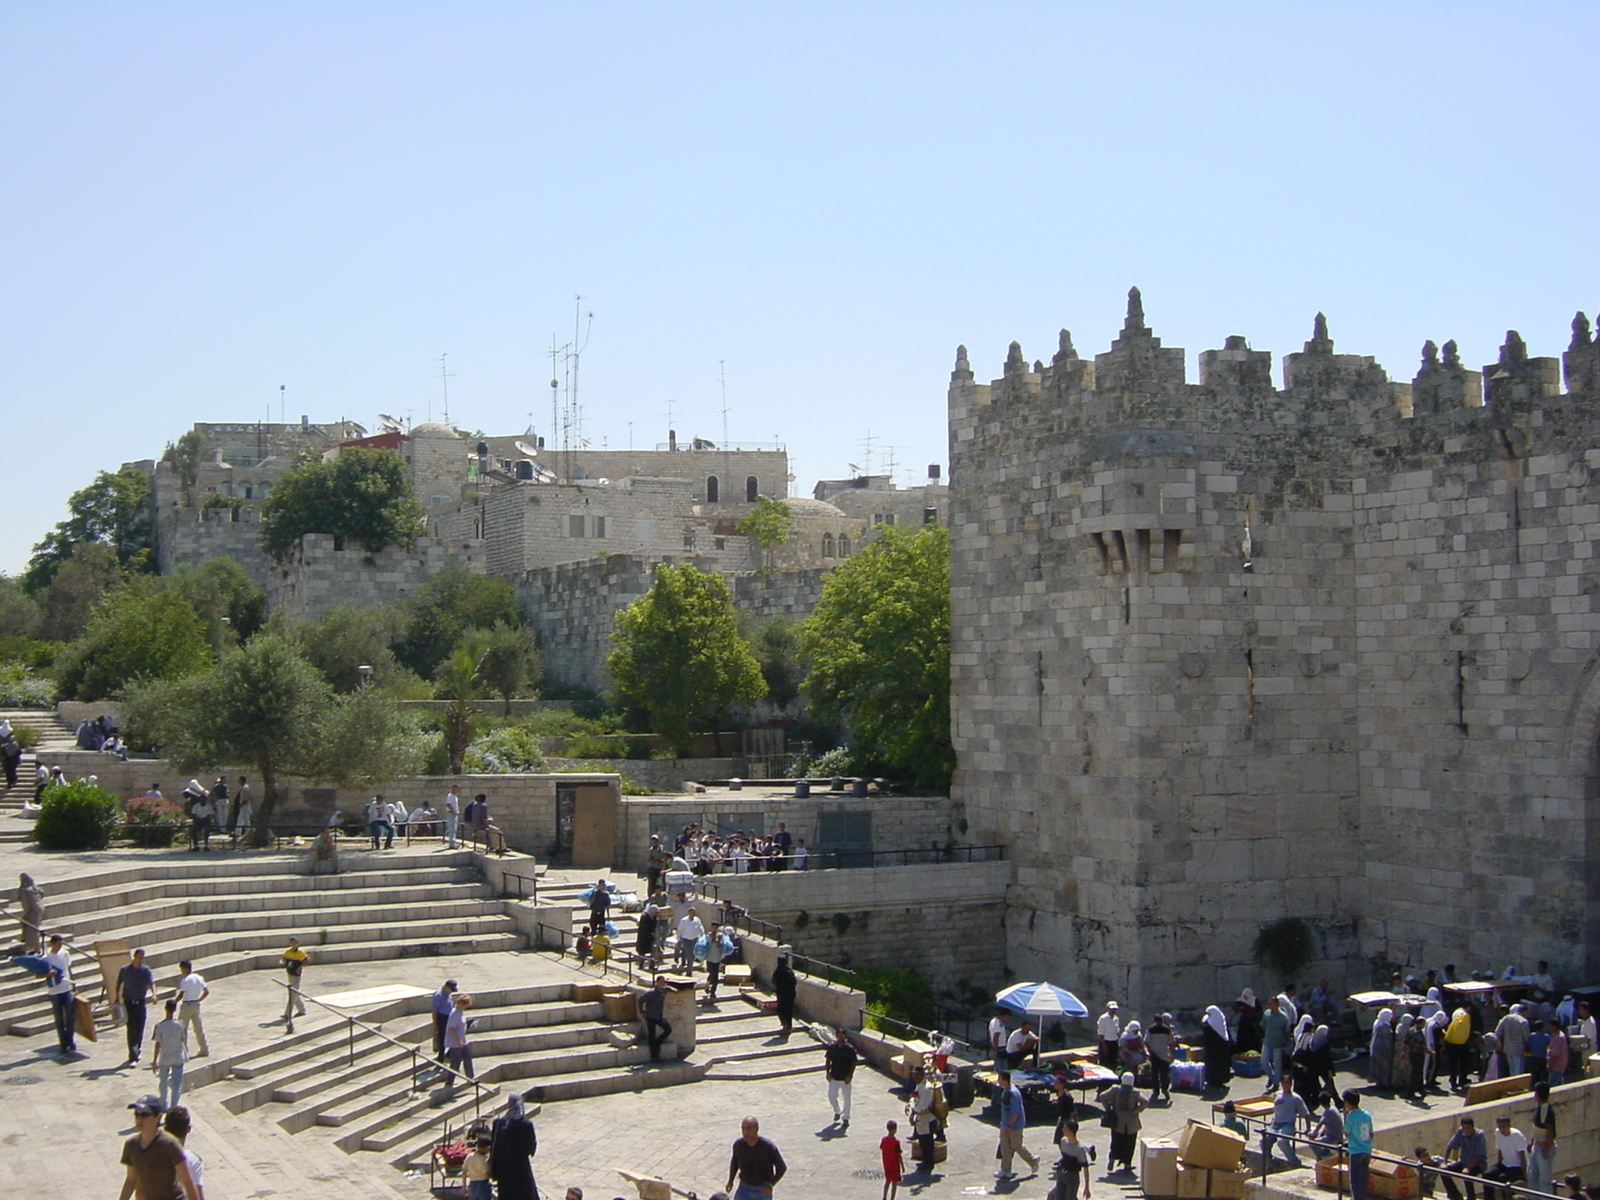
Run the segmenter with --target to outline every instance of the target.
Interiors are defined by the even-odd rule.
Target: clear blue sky
[[[1086,356],[1104,350],[1120,325],[1127,286],[1139,284],[1153,330],[1194,357],[1234,333],[1278,354],[1300,348],[1320,308],[1341,351],[1375,355],[1394,377],[1410,378],[1423,340],[1457,338],[1469,365],[1492,361],[1508,326],[1522,331],[1533,354],[1560,354],[1574,309],[1599,308],[1596,66],[1600,5],[1585,3],[921,4],[163,3],[8,2],[0,6],[0,384],[7,455],[0,476],[0,571],[17,572],[74,489],[123,461],[153,456],[194,421],[275,418],[282,383],[290,418],[440,413],[434,360],[449,352],[453,421],[499,433],[548,426],[551,337],[571,338],[575,294],[594,318],[582,367],[586,434],[598,446],[662,440],[670,398],[679,432],[721,438],[719,362],[724,362],[732,438],[788,442],[799,493],[864,461],[863,438],[893,448],[905,483],[945,458],[944,393],[956,343],[968,343],[979,377],[997,376],[1010,339],[1047,360],[1063,325]]]

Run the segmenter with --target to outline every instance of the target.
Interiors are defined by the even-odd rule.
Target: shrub
[[[57,699],[57,688],[54,680],[32,674],[22,666],[10,664],[0,667],[0,708],[46,709],[53,708]]]
[[[794,768],[794,774],[798,777],[831,778],[835,776],[850,776],[856,773],[854,756],[849,747],[841,746],[830,750],[813,759],[802,759],[797,761]]]
[[[867,999],[865,1026],[880,1030],[881,1023],[874,1021],[874,1016],[880,1015],[925,1028],[931,1027],[935,1019],[935,997],[931,987],[922,975],[908,968],[863,968],[855,971],[856,985],[865,992]]]
[[[524,725],[507,725],[492,730],[468,746],[463,763],[465,771],[473,774],[536,773],[545,770],[546,762],[539,745],[539,735]]]
[[[19,747],[24,750],[31,749],[39,744],[42,737],[38,729],[28,726],[13,726],[13,737]]]
[[[136,847],[169,847],[178,833],[187,826],[188,822],[181,806],[173,801],[140,795],[125,802],[122,807],[123,830]]]
[[[40,811],[34,824],[34,838],[44,849],[57,850],[105,849],[119,822],[119,803],[113,793],[80,779],[67,785],[54,785],[44,789]]]
[[[562,757],[593,759],[617,759],[624,756],[625,739],[612,738],[587,731],[580,731],[569,738],[563,749]]]

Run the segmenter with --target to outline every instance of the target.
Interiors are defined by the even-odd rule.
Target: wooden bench
[[[1530,1091],[1532,1086],[1532,1078],[1530,1074],[1522,1074],[1470,1085],[1465,1095],[1464,1106],[1470,1106],[1492,1102],[1506,1097]]]

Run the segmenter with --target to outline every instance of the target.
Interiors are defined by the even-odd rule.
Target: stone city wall
[[[402,602],[424,582],[448,568],[463,567],[475,573],[483,573],[482,543],[476,540],[419,538],[412,548],[392,547],[375,554],[355,545],[336,548],[332,535],[306,534],[288,561],[274,566],[267,587],[269,609],[281,609],[303,619],[319,619],[336,605],[377,606]]]
[[[999,988],[1008,978],[1005,928],[1005,893],[1011,877],[1010,862],[997,862],[900,867],[751,873],[713,878],[719,899],[736,903],[758,918],[783,926],[785,940],[803,955],[841,966],[889,968],[906,966],[924,975],[936,989]]]
[[[1531,358],[1515,333],[1483,376],[1463,368],[1453,345],[1425,347],[1423,368],[1409,387],[1394,384],[1369,357],[1335,353],[1320,316],[1303,352],[1285,357],[1283,390],[1272,387],[1272,357],[1237,338],[1201,356],[1201,383],[1186,383],[1183,352],[1160,346],[1134,293],[1122,336],[1089,364],[1066,336],[1049,366],[1028,363],[1014,344],[1000,379],[979,385],[960,351],[950,389],[952,465],[952,719],[959,764],[952,792],[968,804],[977,841],[995,835],[1014,847],[1012,962],[1025,975],[1068,957],[1081,963],[1090,993],[1127,996],[1139,1007],[1205,1004],[1261,980],[1251,949],[1264,922],[1301,917],[1320,942],[1311,974],[1358,986],[1389,964],[1493,966],[1548,957],[1570,982],[1600,964],[1600,818],[1596,802],[1600,626],[1592,545],[1600,533],[1597,355],[1585,323],[1575,334],[1564,395],[1556,360]]]

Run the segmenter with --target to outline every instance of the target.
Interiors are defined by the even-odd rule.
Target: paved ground
[[[613,1167],[659,1175],[704,1199],[725,1182],[729,1149],[743,1114],[755,1114],[791,1164],[789,1178],[778,1194],[815,1199],[877,1196],[881,1190],[877,1144],[888,1119],[904,1120],[905,1097],[888,1078],[864,1070],[857,1078],[854,1119],[848,1132],[832,1128],[817,1046],[815,1074],[753,1083],[725,1081],[551,1104],[537,1118],[540,1146],[534,1166],[544,1194],[560,1197],[565,1187],[579,1183],[590,1200],[633,1195]],[[122,1067],[126,1046],[114,1031],[74,1063],[55,1060],[53,1035],[0,1042],[0,1138],[11,1150],[0,1158],[0,1189],[10,1194],[54,1197],[114,1195],[123,1174],[117,1162],[121,1140],[132,1131],[126,1102],[154,1086],[151,1072]],[[191,1144],[207,1161],[207,1194],[212,1199],[306,1195],[361,1198],[426,1195],[426,1177],[406,1179],[372,1155],[349,1157],[327,1148],[313,1154],[260,1110],[234,1118],[217,1103],[231,1088],[224,1083],[197,1090],[189,1098],[198,1125]],[[306,987],[311,995],[391,982],[434,988],[448,974],[468,989],[570,978],[576,969],[545,954],[504,953],[313,968]],[[996,1188],[993,1119],[975,1108],[951,1114],[949,1160],[929,1177],[913,1176],[902,1191],[913,1196],[1007,1195],[1023,1200],[1042,1200],[1051,1188],[1047,1178],[1026,1179]],[[222,979],[209,1005],[208,1028],[214,1047],[248,1048],[284,1036],[275,972]],[[0,846],[0,879],[8,889],[20,870],[29,870],[44,885],[146,852],[116,851],[90,855],[45,855],[23,846]],[[1180,1128],[1188,1116],[1208,1117],[1211,1097],[1182,1096],[1171,1106],[1148,1111],[1144,1126],[1153,1135]],[[1454,1097],[1438,1095],[1417,1104],[1376,1099],[1371,1106],[1380,1122],[1461,1103]],[[1084,1129],[1104,1160],[1106,1133],[1090,1121]],[[1034,1126],[1027,1140],[1036,1153],[1046,1152],[1047,1129]],[[1094,1184],[1103,1197],[1133,1180],[1115,1178]],[[1259,1081],[1235,1081],[1234,1096],[1259,1094]],[[335,1018],[322,1014],[296,1023],[301,1030]]]

